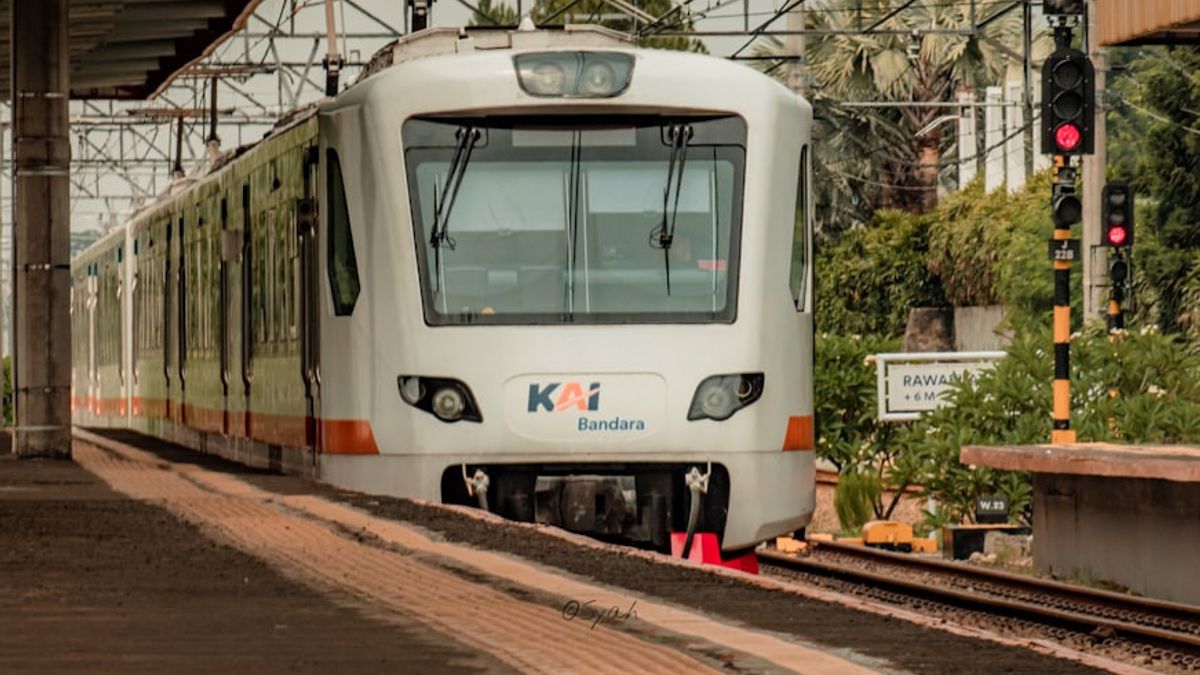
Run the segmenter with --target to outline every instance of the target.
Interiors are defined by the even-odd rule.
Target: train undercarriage
[[[728,471],[719,464],[678,463],[680,464],[588,464],[466,465],[447,467],[441,478],[442,502],[480,507],[511,520],[551,525],[604,540],[664,551],[670,550],[672,532],[710,532],[723,534],[729,505],[730,483]],[[693,516],[693,500],[699,503]]]

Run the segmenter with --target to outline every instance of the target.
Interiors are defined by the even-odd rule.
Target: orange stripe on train
[[[327,454],[364,455],[378,455],[379,451],[369,422],[365,420],[321,420],[322,442],[322,451]]]
[[[176,419],[184,426],[203,431],[256,440],[265,443],[300,448],[308,446],[308,417],[257,412],[229,411],[164,399],[133,397],[134,415],[160,419]],[[321,436],[322,453],[346,455],[378,455],[379,451],[370,423],[366,420],[318,420]],[[124,399],[95,399],[88,404],[100,414],[111,417],[118,406],[124,416]]]
[[[813,450],[815,446],[813,416],[809,415],[789,416],[782,451]]]

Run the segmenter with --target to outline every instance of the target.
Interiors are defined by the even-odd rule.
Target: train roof
[[[433,27],[401,37],[376,52],[354,84],[361,82],[394,65],[421,58],[480,51],[571,48],[635,48],[635,44],[630,36],[604,27],[590,24],[567,24],[561,27],[508,29],[485,27]]]
[[[377,51],[355,83],[356,84],[389,67],[419,58],[475,51],[569,47],[634,47],[631,37],[601,26],[569,24],[556,29],[516,30],[485,27],[434,27],[401,37]],[[189,191],[240,158],[250,153],[269,139],[285,132],[315,115],[330,98],[323,98],[286,112],[262,138],[225,150],[201,172],[174,182],[153,200],[136,209],[125,224],[137,221],[145,214]],[[97,248],[106,237],[88,249]]]

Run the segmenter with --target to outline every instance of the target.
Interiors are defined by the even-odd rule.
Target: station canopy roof
[[[1096,6],[1097,10],[1096,22],[1099,29],[1099,40],[1102,45],[1117,46],[1152,44],[1200,44],[1200,0],[1097,0]]]
[[[69,0],[70,84],[72,98],[145,99],[156,93],[184,68],[205,56],[230,34],[243,26],[261,0]],[[11,99],[11,48],[10,27],[12,2],[38,2],[42,0],[0,0],[0,97]]]

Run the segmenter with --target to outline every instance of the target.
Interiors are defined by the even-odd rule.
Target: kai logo
[[[600,382],[589,383],[587,390],[579,381],[555,382],[543,385],[529,384],[527,412],[531,413],[542,412],[561,412],[572,409],[583,412],[599,410],[600,397]]]

